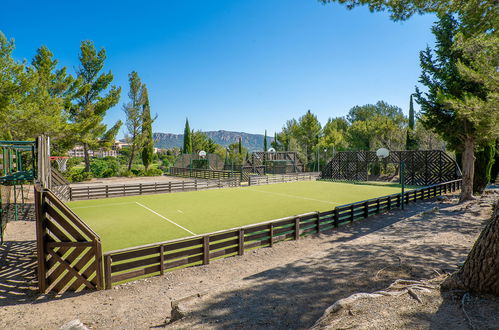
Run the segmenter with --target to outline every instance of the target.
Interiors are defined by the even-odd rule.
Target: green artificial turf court
[[[336,206],[401,192],[397,185],[378,185],[358,184],[318,181],[301,181],[288,183],[198,191],[122,197],[68,202],[67,205],[101,237],[104,251],[108,251],[218,231],[309,212],[332,210]]]

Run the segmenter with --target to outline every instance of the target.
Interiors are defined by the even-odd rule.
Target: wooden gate
[[[59,293],[70,291],[78,292],[86,288],[91,289],[103,289],[102,250],[100,238],[49,190],[36,185],[35,190],[36,219],[38,262],[38,279],[40,292],[45,293],[52,291]]]

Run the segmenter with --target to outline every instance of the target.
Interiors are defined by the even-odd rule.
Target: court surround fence
[[[35,184],[35,193],[36,223],[37,245],[38,284],[40,293],[54,292],[61,293],[68,291],[80,291],[84,289],[104,289],[102,246],[100,237],[77,216],[55,195],[51,191]]]
[[[336,228],[342,224],[349,223],[392,209],[400,207],[402,202],[402,194],[390,195],[358,202],[339,206],[330,211],[308,213],[232,229],[179,239],[118,250],[108,252],[104,254],[104,269],[106,289],[110,289],[114,284],[144,276],[160,275],[167,271],[182,267],[208,264],[213,259],[239,255],[243,255],[247,250],[265,246],[272,247],[275,243],[285,240],[297,240],[301,237],[322,232]],[[461,180],[455,180],[405,192],[403,197],[405,204],[434,197],[458,190],[461,186]]]
[[[239,181],[232,179],[204,180],[193,180],[170,182],[142,183],[133,183],[109,185],[100,185],[76,186],[69,188],[69,201],[78,200],[95,199],[116,197],[138,195],[168,193],[192,191],[230,187],[234,187],[239,186]]]
[[[309,181],[316,180],[320,177],[320,172],[297,172],[299,173],[287,174],[266,175],[260,176],[257,175],[249,176],[249,185],[258,185],[279,183],[301,181]]]
[[[173,176],[188,177],[206,179],[231,179],[239,181],[241,180],[242,175],[241,171],[235,171],[215,170],[187,168],[171,167],[169,169],[169,175]]]

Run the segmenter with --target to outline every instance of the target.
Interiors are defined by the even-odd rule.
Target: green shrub
[[[124,177],[132,177],[134,176],[133,172],[126,169],[123,169],[119,171],[117,176]]]
[[[150,168],[145,172],[145,176],[159,176],[163,175],[163,171],[160,169]]]
[[[101,159],[91,159],[90,169],[94,177],[99,177],[97,178],[105,177],[109,177],[116,176],[120,170],[120,166],[119,162],[116,158],[112,157],[108,157]]]
[[[73,157],[68,159],[66,167],[67,167],[67,170],[71,170],[74,167],[82,163],[85,160],[81,157]]]
[[[86,180],[90,180],[93,177],[91,172],[86,172],[85,173],[83,169],[77,169],[73,168],[64,174],[66,178],[69,182],[81,182]]]
[[[136,176],[144,176],[144,169],[140,167],[136,166],[133,166],[131,170],[132,173]]]

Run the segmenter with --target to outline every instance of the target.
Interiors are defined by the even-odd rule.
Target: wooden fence
[[[51,186],[50,188],[53,193],[59,198],[64,201],[66,201],[70,200],[70,193],[71,187],[70,189],[70,184],[61,173],[57,170],[53,168],[51,168]]]
[[[278,183],[300,181],[310,181],[319,179],[320,172],[301,172],[303,173],[283,174],[272,175],[256,176],[249,176],[249,185],[258,185]]]
[[[166,271],[178,268],[204,264],[209,264],[210,260],[237,255],[242,255],[249,249],[267,246],[272,247],[275,243],[285,240],[297,240],[301,237],[333,229],[343,224],[366,218],[372,215],[401,206],[401,194],[391,195],[340,206],[330,211],[309,213],[207,234],[108,252],[104,256],[104,268],[106,288],[110,289],[113,284],[144,276],[161,275]],[[404,193],[405,204],[430,198],[460,189],[461,180],[456,180],[410,191]]]
[[[38,280],[40,292],[45,293],[53,291],[59,293],[67,291],[80,291],[86,288],[91,289],[104,289],[103,279],[102,248],[100,238],[50,191],[37,184],[35,188],[35,198],[37,245]]]
[[[239,171],[212,170],[202,169],[195,169],[174,167],[170,167],[169,171],[169,175],[176,176],[185,177],[189,177],[205,179],[232,179],[240,181],[242,173]]]
[[[147,194],[169,193],[202,190],[238,186],[239,182],[232,179],[206,180],[201,180],[193,179],[195,180],[173,182],[153,183],[120,184],[112,185],[100,185],[78,186],[70,187],[69,196],[69,200],[75,200],[94,199]]]

